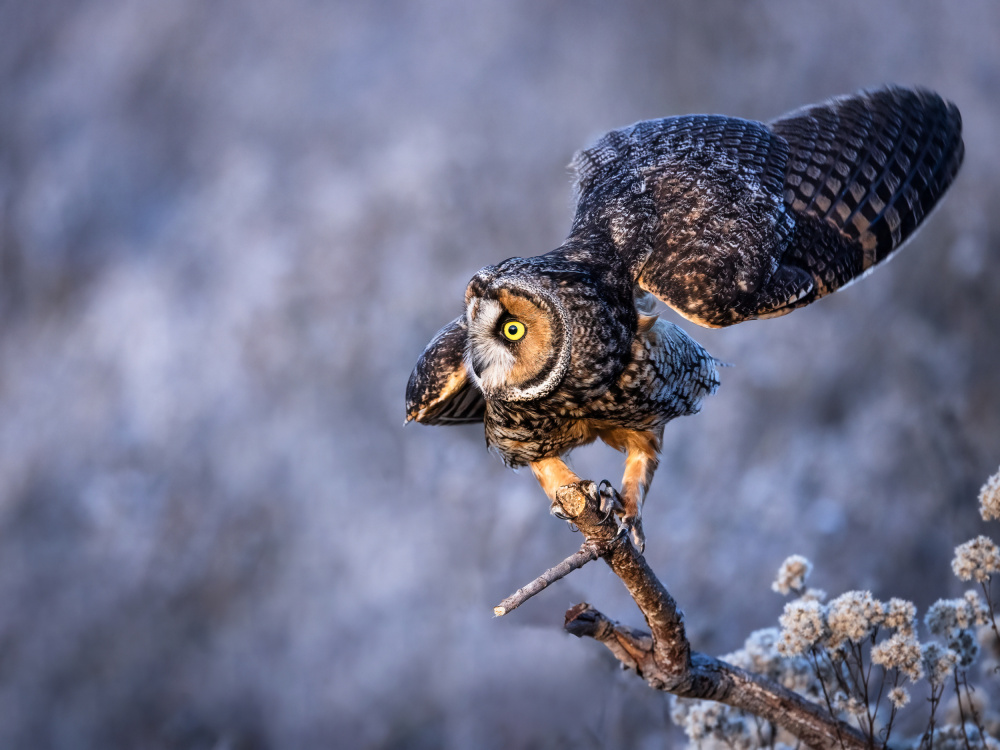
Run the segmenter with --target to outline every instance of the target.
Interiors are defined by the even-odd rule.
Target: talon
[[[599,506],[600,510],[603,514],[602,522],[606,521],[612,512],[618,511],[622,509],[621,499],[616,489],[606,480],[602,480],[598,487],[600,502]]]
[[[550,506],[550,514],[555,517],[561,520],[569,520],[570,517],[563,512],[558,502],[553,502]]]

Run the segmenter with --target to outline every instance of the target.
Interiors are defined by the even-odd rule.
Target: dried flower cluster
[[[893,746],[925,750],[1000,750],[1000,743],[989,734],[1000,732],[1000,716],[984,721],[988,708],[983,690],[975,693],[969,682],[969,669],[979,657],[981,639],[1000,657],[1000,632],[994,619],[990,585],[993,575],[1000,572],[1000,549],[988,536],[980,536],[957,547],[951,569],[960,580],[978,582],[986,601],[973,589],[960,598],[938,600],[928,610],[923,621],[934,640],[921,643],[917,637],[917,611],[914,603],[897,597],[882,603],[868,591],[848,591],[825,604],[826,592],[805,587],[814,565],[798,554],[783,561],[771,589],[796,597],[787,602],[779,619],[781,627],[755,631],[740,650],[721,658],[732,664],[767,677],[824,706],[834,716],[853,723],[869,736],[872,746],[887,747],[897,713],[910,705],[910,712],[930,706],[925,734],[907,741],[894,741]],[[713,703],[674,698],[672,717],[699,747],[724,746],[738,750],[782,746],[772,729],[735,709]],[[1000,470],[981,488],[979,506],[983,519],[1000,519]],[[929,688],[918,689],[919,700],[911,701],[911,690],[900,683],[925,680]],[[954,692],[944,723],[936,715],[939,706],[946,707],[946,690]],[[880,714],[879,702],[885,700],[887,709]],[[998,680],[995,670],[987,674]]]
[[[786,595],[792,592],[800,592],[804,588],[806,580],[812,572],[812,562],[800,555],[792,555],[785,559],[780,567],[776,578],[771,587],[773,591]]]
[[[992,575],[1000,570],[1000,548],[987,536],[981,535],[956,547],[952,567],[954,573],[960,580],[967,581],[974,579],[980,583],[987,582]]]
[[[913,682],[919,680],[923,675],[921,647],[913,634],[896,633],[891,637],[883,641],[871,649],[871,662],[887,669],[897,669]]]
[[[989,611],[975,590],[969,590],[962,598],[952,599],[939,599],[929,608],[924,621],[931,633],[945,639],[951,638],[957,631],[968,630],[974,627],[987,624],[989,620]]]
[[[884,626],[895,630],[900,633],[912,635],[915,631],[916,619],[916,607],[912,602],[894,597],[887,603],[884,622]]]
[[[981,516],[985,520],[993,520],[1000,519],[1000,469],[995,474],[991,475],[981,489],[979,496],[979,508]]]
[[[826,609],[821,602],[814,600],[804,601],[800,599],[786,604],[779,621],[782,627],[781,640],[778,646],[779,653],[788,657],[806,653],[815,646],[829,637],[830,632],[826,622]]]
[[[827,610],[827,620],[830,631],[829,647],[835,649],[847,642],[858,643],[872,635],[873,630],[884,621],[885,613],[884,606],[867,591],[852,591],[845,593],[831,601]]]
[[[897,687],[891,690],[888,695],[888,699],[894,708],[899,709],[905,707],[910,701],[910,694],[905,688]]]
[[[934,641],[922,645],[922,664],[924,673],[933,688],[940,686],[950,676],[958,661],[957,655],[952,649],[944,647]]]

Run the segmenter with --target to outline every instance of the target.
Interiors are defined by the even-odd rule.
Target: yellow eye
[[[505,337],[511,341],[516,341],[522,338],[526,332],[526,328],[524,324],[518,321],[510,320],[503,324],[502,330]]]

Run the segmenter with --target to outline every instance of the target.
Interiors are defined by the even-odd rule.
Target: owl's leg
[[[535,476],[552,503],[550,510],[556,517],[565,518],[559,509],[559,501],[564,493],[582,493],[591,499],[599,502],[599,507],[606,515],[610,513],[617,505],[617,497],[612,488],[605,489],[603,482],[600,487],[590,480],[582,480],[571,470],[560,457],[550,457],[529,464]]]
[[[558,489],[563,486],[578,483],[580,479],[566,464],[561,457],[556,456],[539,460],[529,464],[534,475],[550,500],[555,501]]]
[[[622,483],[621,499],[623,508],[622,524],[628,531],[636,547],[640,552],[644,550],[644,536],[641,520],[641,513],[645,498],[654,473],[658,465],[662,434],[662,428],[650,431],[617,428],[600,433],[602,440],[611,446],[626,453],[625,468]]]
[[[551,508],[554,515],[559,515],[556,503],[560,489],[574,487],[580,483],[580,478],[566,464],[561,457],[556,456],[529,463],[533,473],[552,504]]]

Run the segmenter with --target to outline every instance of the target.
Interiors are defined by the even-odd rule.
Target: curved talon
[[[598,486],[598,490],[600,498],[600,503],[599,508],[603,514],[602,523],[606,521],[612,512],[620,512],[623,508],[620,497],[616,489],[612,486],[608,480],[602,480]]]
[[[560,506],[557,502],[553,502],[550,506],[550,514],[555,517],[561,520],[568,521],[570,517],[563,512]]]

